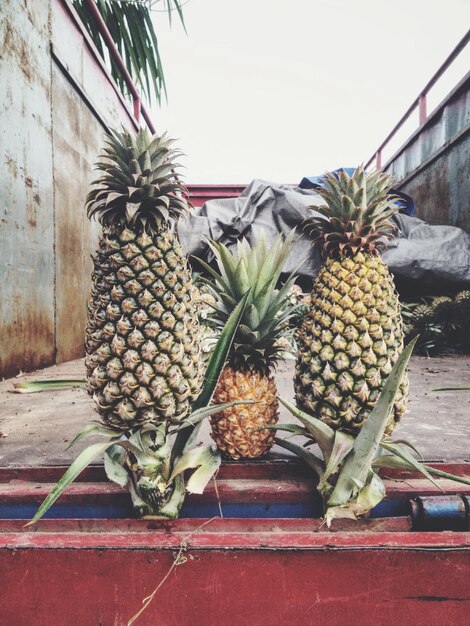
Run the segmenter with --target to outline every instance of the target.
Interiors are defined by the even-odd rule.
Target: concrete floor
[[[13,383],[22,380],[69,378],[85,378],[83,360],[77,360],[0,382],[0,467],[41,466],[69,464],[81,449],[93,441],[92,437],[69,450],[64,450],[75,434],[96,417],[91,402],[84,389],[69,389],[31,394],[12,394]],[[407,438],[418,447],[427,461],[470,461],[470,391],[446,392],[433,392],[436,387],[453,385],[470,386],[470,357],[452,356],[435,358],[412,357],[410,368],[410,409],[395,432],[397,438]],[[277,379],[280,395],[288,399],[293,397],[292,377],[293,361],[281,363],[277,373]],[[284,409],[281,415],[282,421],[295,421]],[[208,438],[207,429],[204,438]]]

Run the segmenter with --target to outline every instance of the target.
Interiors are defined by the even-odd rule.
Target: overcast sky
[[[470,0],[189,0],[184,7],[187,36],[175,16],[170,30],[165,13],[154,13],[168,89],[168,104],[152,110],[157,129],[180,139],[179,146],[187,155],[184,160],[186,181],[196,183],[247,183],[256,177],[275,182],[298,182],[303,176],[316,175],[339,166],[354,166],[367,160],[465,33],[470,26]],[[452,72],[430,98],[429,111],[470,68],[470,45]]]

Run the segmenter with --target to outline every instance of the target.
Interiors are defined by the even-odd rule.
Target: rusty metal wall
[[[470,72],[435,110],[426,121],[408,140],[384,167],[399,181],[398,188],[414,198],[417,206],[417,216],[432,224],[444,224],[457,226],[470,232]]]
[[[92,165],[101,147],[105,129],[109,126],[135,128],[130,110],[87,45],[69,7],[60,0],[43,0],[39,2],[21,2],[17,0],[1,0],[0,5],[0,156],[2,160],[0,194],[0,377],[79,357],[83,354],[83,340],[91,265],[90,257],[98,237],[98,227],[87,220],[83,204],[93,176]]]
[[[0,375],[41,366],[52,362],[54,358],[54,235],[50,98],[51,100],[50,67],[47,61],[50,25],[49,2],[30,3],[28,8],[17,0],[4,0],[0,7],[0,113],[1,130],[0,239],[1,294],[0,299]]]

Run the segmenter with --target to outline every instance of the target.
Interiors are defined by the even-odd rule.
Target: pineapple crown
[[[176,174],[175,169],[178,165],[175,160],[183,153],[170,147],[175,142],[164,134],[151,136],[146,129],[140,129],[135,138],[126,130],[120,133],[113,131],[106,138],[106,145],[94,168],[103,174],[93,182],[93,187],[86,199],[87,214],[90,219],[95,215],[104,227],[112,228],[128,226],[135,230],[157,231],[165,224],[177,219],[188,212],[187,190]]]
[[[236,306],[246,293],[250,291],[246,307],[235,335],[228,359],[229,364],[235,369],[251,370],[268,373],[270,369],[286,352],[286,340],[291,332],[289,322],[294,316],[300,305],[290,301],[288,294],[295,281],[295,273],[290,275],[284,285],[277,289],[282,268],[293,245],[294,231],[284,239],[281,234],[277,236],[273,244],[269,246],[261,236],[252,246],[245,238],[238,242],[236,253],[232,253],[225,245],[212,241],[207,241],[215,256],[219,272],[203,261],[198,259],[211,277],[200,279],[206,284],[216,301],[213,312],[209,319],[215,327],[221,329]]]
[[[386,246],[386,239],[393,237],[395,227],[390,218],[398,211],[397,196],[389,193],[392,183],[391,177],[381,171],[366,172],[363,166],[359,166],[350,177],[344,170],[336,174],[330,172],[325,175],[324,186],[317,191],[327,203],[325,205],[308,207],[322,214],[305,220],[303,227],[305,232],[312,238],[314,244],[319,243],[325,256],[353,256],[359,251],[376,254]]]

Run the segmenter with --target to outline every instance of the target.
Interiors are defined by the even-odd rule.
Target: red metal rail
[[[95,19],[97,27],[105,42],[109,52],[119,68],[120,72],[133,99],[133,107],[134,117],[137,123],[140,124],[140,116],[143,117],[151,133],[154,134],[156,131],[155,127],[147,110],[141,99],[140,95],[132,78],[128,71],[122,58],[100,13],[94,0],[86,0],[87,3]],[[68,0],[62,0],[69,6]]]
[[[247,184],[218,185],[206,184],[188,184],[187,186],[192,204],[196,207],[200,207],[207,201],[212,199],[231,198],[238,197],[245,188]]]
[[[445,61],[421,91],[417,97],[412,103],[403,116],[374,153],[367,162],[365,168],[369,167],[374,160],[377,169],[382,168],[382,152],[384,148],[396,134],[417,107],[419,111],[419,126],[423,125],[427,119],[427,95],[430,90],[447,70],[454,61],[470,42],[470,29],[457,45]]]

